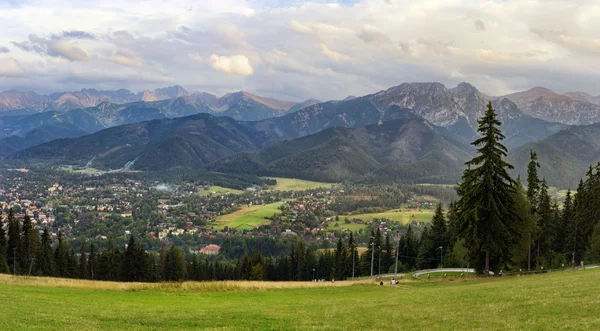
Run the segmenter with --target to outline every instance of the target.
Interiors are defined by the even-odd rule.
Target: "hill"
[[[211,166],[214,171],[233,173],[246,173],[269,176],[293,177],[331,182],[360,179],[370,181],[392,180],[404,181],[409,180],[416,181],[437,178],[442,176],[455,179],[459,177],[463,162],[470,157],[470,148],[448,134],[442,135],[436,128],[426,121],[415,116],[406,114],[405,118],[386,121],[381,124],[369,125],[362,128],[350,128],[334,127],[302,138],[280,142],[257,152],[243,153],[220,160]]]
[[[515,165],[515,173],[519,173],[525,178],[527,164],[529,161],[529,151],[533,150],[537,152],[540,165],[540,177],[545,177],[550,185],[556,186],[560,188],[576,188],[580,178],[584,177],[586,172],[590,166],[595,166],[600,159],[600,123],[586,126],[574,126],[559,132],[547,138],[537,142],[529,143],[511,151],[509,155],[509,161]]]
[[[163,119],[109,128],[90,135],[77,138],[59,139],[15,153],[8,157],[9,162],[26,162],[31,163],[40,162],[46,164],[66,164],[93,167],[101,169],[113,169],[124,168],[140,170],[163,170],[176,168],[193,169],[202,169],[207,165],[219,159],[239,152],[258,149],[264,146],[269,140],[266,135],[227,117],[215,117],[205,113],[192,116],[174,119]]]
[[[567,271],[521,277],[506,277],[482,280],[430,281],[402,281],[396,286],[378,286],[369,281],[309,282],[192,282],[163,284],[121,283],[0,276],[0,301],[11,303],[4,306],[2,324],[5,329],[40,328],[53,328],[65,330],[98,329],[218,329],[333,330],[390,330],[395,329],[418,330],[480,330],[519,329],[558,330],[562,329],[593,330],[600,328],[600,319],[597,314],[600,268],[582,271]],[[37,314],[22,314],[37,309]],[[53,309],[38,309],[50,305]]]

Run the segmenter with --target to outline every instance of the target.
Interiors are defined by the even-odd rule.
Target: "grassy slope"
[[[557,273],[509,279],[494,279],[490,281],[420,282],[407,283],[396,287],[375,285],[305,289],[286,289],[261,291],[205,292],[172,292],[156,290],[132,291],[62,288],[31,285],[0,284],[1,319],[0,328],[5,330],[33,328],[74,330],[95,329],[212,329],[231,330],[235,329],[260,330],[316,329],[337,330],[399,329],[438,330],[506,330],[521,329],[550,330],[554,329],[591,330],[600,329],[600,317],[597,310],[600,303],[600,269],[584,271]]]
[[[340,215],[340,227],[344,227],[342,224],[345,218],[352,219],[361,219],[365,221],[370,221],[374,219],[390,219],[401,222],[407,225],[410,221],[415,220],[418,222],[430,222],[434,214],[434,210],[425,210],[427,209],[419,210],[409,210],[405,209],[403,210],[397,210],[379,213],[360,214],[354,215]]]
[[[271,190],[290,191],[297,191],[310,189],[323,188],[329,188],[333,185],[334,186],[338,186],[338,184],[327,183],[321,182],[311,181],[299,179],[286,178],[274,177],[267,177],[277,180],[277,185],[270,187]]]
[[[265,218],[281,212],[278,208],[283,202],[277,202],[272,204],[260,205],[255,205],[248,207],[244,207],[236,212],[218,217],[214,225],[215,229],[222,229],[226,226],[240,230],[249,230],[264,224],[267,224],[271,221]]]

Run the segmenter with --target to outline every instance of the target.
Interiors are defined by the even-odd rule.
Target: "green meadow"
[[[213,225],[216,229],[222,229],[226,226],[230,228],[234,228],[238,230],[250,230],[254,228],[265,224],[269,224],[270,220],[265,218],[282,212],[278,209],[282,204],[282,202],[273,203],[264,205],[255,205],[247,207],[243,207],[239,210],[235,212],[218,217],[216,221]]]
[[[216,330],[524,330],[600,330],[600,269],[583,271],[570,271],[520,277],[510,277],[470,280],[403,281],[399,286],[379,286],[368,282],[358,282],[345,287],[340,282],[315,288],[295,288],[295,282],[277,289],[267,286],[244,287],[245,282],[237,288],[214,285],[214,291],[208,286],[201,290],[188,289],[183,285],[161,285],[142,287],[97,286],[90,282],[74,287],[64,280],[53,286],[52,281],[39,284],[36,280],[12,282],[6,279],[0,279],[0,330],[40,329],[85,330],[146,329],[163,330],[195,329]]]

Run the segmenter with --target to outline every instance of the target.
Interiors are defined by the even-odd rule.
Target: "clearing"
[[[270,190],[289,191],[297,191],[313,189],[320,188],[325,188],[338,187],[340,184],[319,182],[299,179],[287,178],[272,177],[268,177],[269,179],[273,179],[277,180],[277,184],[275,186],[269,187]]]
[[[256,227],[270,223],[270,220],[265,218],[273,215],[274,214],[279,214],[282,212],[278,209],[284,202],[276,202],[271,204],[261,205],[255,205],[244,207],[237,211],[229,214],[223,215],[218,217],[215,223],[211,224],[218,230],[222,229],[226,226],[230,228],[234,228],[239,231],[244,230],[250,230]]]
[[[219,186],[209,186],[209,187],[205,189],[201,189],[198,191],[198,195],[203,196],[207,196],[212,194],[216,195],[227,194],[239,194],[243,193],[243,191]]]
[[[404,224],[407,224],[413,221],[420,222],[430,222],[434,214],[434,210],[422,209],[397,209],[379,213],[373,213],[350,215],[339,215],[340,220],[339,225],[343,228],[350,224],[343,224],[346,217],[350,220],[355,219],[361,219],[366,222],[371,221],[374,219],[389,219],[400,222]]]
[[[397,286],[378,286],[368,282],[359,282],[352,286],[339,286],[347,282],[323,283],[303,283],[307,286],[319,284],[320,288],[297,288],[297,283],[275,283],[271,285],[261,282],[234,282],[166,284],[133,284],[49,279],[45,283],[35,278],[0,276],[1,330],[39,329],[84,330],[147,329],[276,330],[560,330],[600,330],[600,268],[583,271],[570,271],[520,277],[508,277],[466,281],[403,281]],[[69,286],[69,282],[75,282],[76,286]]]

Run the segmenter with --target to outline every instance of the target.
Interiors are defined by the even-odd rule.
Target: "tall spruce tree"
[[[44,229],[41,238],[41,243],[39,251],[37,260],[38,270],[39,274],[46,276],[56,276],[56,269],[54,260],[54,256],[52,246],[52,242],[50,234],[47,229]]]
[[[19,273],[19,265],[17,255],[17,251],[20,245],[21,241],[21,229],[19,221],[16,218],[12,209],[10,208],[8,218],[8,229],[7,252],[7,258],[8,264],[12,273]]]
[[[461,183],[457,191],[460,197],[459,203],[460,233],[465,240],[471,262],[479,272],[493,271],[498,272],[509,259],[510,250],[519,240],[519,234],[516,230],[516,225],[521,221],[521,217],[515,213],[514,188],[514,181],[509,175],[507,170],[514,168],[504,160],[508,151],[500,142],[505,138],[499,128],[501,123],[497,118],[496,113],[490,102],[484,116],[478,120],[478,131],[482,137],[472,143],[477,149],[477,156],[466,163],[468,168],[464,171]]]
[[[348,257],[349,261],[347,265],[349,269],[349,277],[360,277],[361,275],[359,265],[359,255],[356,242],[353,234],[351,231],[348,242],[348,251],[349,249]]]
[[[0,208],[0,273],[9,273],[10,271],[8,264],[7,255],[7,246],[6,233],[4,229],[4,226],[2,214],[2,210]]]
[[[79,269],[79,278],[84,279],[89,279],[89,275],[88,268],[89,267],[87,253],[87,248],[85,242],[85,240],[82,240],[80,247]]]
[[[544,266],[549,267],[552,261],[553,255],[552,249],[553,245],[555,229],[553,222],[554,222],[554,213],[552,207],[551,199],[548,193],[548,188],[545,178],[541,183],[537,211],[539,216],[538,225],[540,229],[538,237],[536,241],[536,247],[537,251],[536,258],[536,266],[540,267]]]
[[[538,174],[538,170],[540,167],[537,157],[537,153],[531,149],[530,154],[530,160],[528,164],[527,173],[527,190],[526,194],[529,201],[531,217],[537,222],[538,216],[537,210],[540,190],[540,182]],[[534,243],[536,233],[530,232],[529,231],[527,241],[528,239],[528,250],[527,267],[530,271],[532,260],[532,247]]]
[[[451,253],[451,249],[448,230],[448,226],[444,215],[444,211],[440,202],[437,207],[434,215],[432,219],[431,231],[430,235],[434,242],[434,247],[435,251],[433,255],[436,256],[441,256],[438,254],[447,254]],[[442,260],[440,259],[439,265],[441,266]]]

